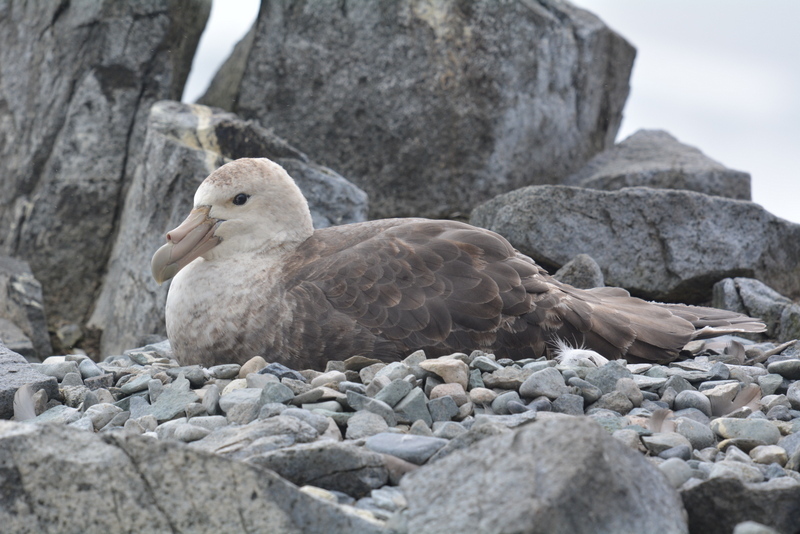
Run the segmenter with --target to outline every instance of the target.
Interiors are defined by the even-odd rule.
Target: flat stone
[[[658,390],[666,384],[668,378],[662,377],[653,377],[645,375],[635,374],[631,377],[640,389],[644,389],[654,391]]]
[[[462,385],[465,391],[468,385],[469,373],[469,366],[461,360],[455,359],[437,358],[439,359],[431,359],[420,362],[419,366],[423,369],[433,373],[442,378],[445,383],[457,383]]]
[[[492,388],[511,389],[518,390],[521,386],[535,371],[531,369],[523,369],[513,366],[509,366],[493,372],[482,374],[482,380],[485,387]]]
[[[68,424],[76,421],[81,418],[82,414],[79,410],[63,405],[57,405],[44,412],[31,421],[37,423],[45,423]]]
[[[334,370],[322,374],[313,379],[310,383],[312,387],[316,387],[323,386],[331,384],[339,384],[337,383],[347,380],[344,372]]]
[[[427,404],[428,410],[434,423],[441,422],[450,421],[459,414],[459,408],[457,404],[450,395],[431,399]]]
[[[718,435],[723,438],[729,439],[744,438],[760,442],[764,444],[771,445],[777,444],[780,437],[780,432],[776,426],[766,420],[760,419],[744,419],[724,417],[720,417],[711,421],[710,428]]]
[[[365,410],[374,413],[384,419],[389,426],[395,426],[397,423],[397,418],[391,406],[382,401],[359,394],[350,390],[347,394],[347,402],[350,407],[357,411]]]
[[[224,394],[219,399],[219,407],[222,412],[225,413],[230,409],[232,405],[243,402],[260,402],[263,389],[251,388],[239,388]]]
[[[394,407],[394,411],[397,416],[398,422],[408,423],[412,423],[417,420],[423,420],[429,427],[433,423],[427,407],[427,400],[423,391],[418,387],[413,389]]]
[[[148,389],[148,385],[152,377],[151,375],[144,373],[130,380],[121,387],[122,392],[127,395],[146,390]]]
[[[199,401],[198,395],[190,390],[190,385],[188,380],[182,377],[180,377],[164,388],[157,401],[149,407],[149,414],[153,415],[159,421],[166,421],[185,411],[187,405]]]
[[[672,432],[661,432],[659,433],[655,433],[649,436],[642,436],[641,438],[647,449],[653,454],[657,455],[666,450],[674,447],[683,446],[691,447],[690,441],[680,434]]]
[[[471,367],[476,368],[484,372],[491,373],[504,368],[494,360],[484,355],[480,355],[473,359],[472,363],[470,365]]]
[[[585,400],[583,396],[566,393],[560,396],[552,402],[552,410],[555,412],[571,415],[579,416],[584,414],[584,408]]]
[[[446,439],[408,434],[386,433],[381,433],[367,438],[365,445],[366,448],[373,451],[392,455],[417,465],[421,465],[427,461],[431,456],[448,443]]]
[[[410,382],[402,379],[395,379],[377,393],[374,398],[385,403],[391,407],[393,407],[413,389],[413,387]]]
[[[239,364],[224,364],[210,367],[207,370],[210,376],[217,379],[232,379],[237,378],[241,367]]]
[[[309,410],[321,410],[327,412],[342,412],[342,406],[339,402],[335,401],[325,401],[321,402],[300,405],[302,409]]]
[[[387,431],[389,427],[385,419],[381,416],[375,413],[364,410],[356,413],[348,420],[345,437],[348,439],[358,439],[365,438]]]
[[[270,382],[265,385],[261,391],[260,398],[261,405],[269,402],[278,403],[286,403],[292,400],[295,396],[293,391],[285,385],[278,382]]]
[[[307,382],[306,378],[302,374],[279,363],[273,362],[268,365],[259,371],[259,373],[267,373],[275,375],[281,380],[286,379],[296,380],[302,382]]]
[[[519,392],[522,397],[531,399],[544,396],[552,400],[560,396],[569,392],[563,377],[559,371],[554,368],[551,367],[532,373],[519,388]]]

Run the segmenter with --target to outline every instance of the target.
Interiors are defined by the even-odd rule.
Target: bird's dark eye
[[[249,195],[242,193],[238,193],[233,199],[233,204],[238,206],[241,205],[245,204],[248,199],[249,199]]]

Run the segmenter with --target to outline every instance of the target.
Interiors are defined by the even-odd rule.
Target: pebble
[[[764,445],[755,447],[750,451],[749,455],[753,460],[754,462],[767,465],[775,463],[783,467],[788,461],[788,456],[786,450],[777,445]]]
[[[394,412],[396,413],[398,422],[409,423],[419,420],[424,421],[428,426],[432,426],[432,420],[427,405],[427,400],[423,390],[417,387],[412,389],[394,408]]]
[[[285,385],[278,382],[270,382],[265,385],[261,391],[259,398],[261,404],[270,403],[285,403],[291,401],[295,396],[293,391]]]
[[[523,369],[513,366],[509,366],[490,373],[486,373],[482,375],[482,381],[484,386],[489,388],[512,389],[519,389],[524,382],[535,372],[530,369]]]
[[[420,367],[425,370],[436,374],[446,383],[455,383],[459,384],[466,390],[468,386],[469,372],[469,366],[461,360],[453,359],[438,358],[433,360],[426,360],[419,363]]]
[[[711,402],[708,396],[702,393],[692,389],[691,390],[687,389],[679,392],[675,398],[672,406],[675,411],[690,408],[695,408],[710,418],[712,414],[711,406]]]
[[[249,360],[242,365],[240,369],[237,377],[243,379],[250,373],[258,372],[268,366],[265,359],[261,356],[255,356]]]
[[[384,418],[377,414],[369,411],[359,411],[348,420],[346,433],[345,435],[346,439],[359,439],[364,438],[388,431],[389,426]]]
[[[691,448],[691,444],[688,439],[678,433],[670,432],[664,432],[662,433],[658,433],[648,436],[642,436],[641,439],[647,448],[652,454],[657,455],[668,449],[683,446]]]
[[[549,399],[555,399],[564,394],[569,392],[563,377],[557,369],[550,367],[533,373],[520,385],[519,394],[523,397],[532,399],[543,396]]]
[[[447,383],[443,384],[440,384],[436,386],[430,391],[429,398],[434,399],[439,397],[448,396],[454,400],[457,406],[461,406],[470,400],[470,398],[465,391],[461,384],[455,383]]]
[[[374,397],[374,398],[387,404],[388,406],[393,407],[409,393],[414,388],[409,382],[402,379],[395,379],[379,391]],[[366,387],[365,389],[359,393],[366,394]]]
[[[672,486],[677,489],[681,486],[693,476],[693,469],[681,458],[674,457],[668,459],[657,466],[667,478]]]
[[[766,420],[758,419],[742,419],[726,417],[711,420],[710,428],[719,436],[726,439],[741,438],[749,439],[760,442],[763,444],[772,445],[776,444],[780,438],[780,432],[776,426]]]
[[[793,380],[800,380],[800,359],[787,359],[789,360],[778,361],[771,363],[767,366],[767,371],[770,373],[777,374],[786,379]]]

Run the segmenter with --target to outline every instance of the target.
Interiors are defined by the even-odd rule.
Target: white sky
[[[575,4],[592,11],[634,45],[638,51],[631,82],[631,90],[618,140],[622,140],[640,128],[664,129],[683,142],[697,147],[714,159],[731,168],[752,173],[753,199],[775,215],[800,223],[800,29],[800,0],[574,0]],[[201,40],[183,100],[191,103],[202,94],[216,71],[251,25],[258,12],[259,0],[216,0],[213,5],[209,24]]]

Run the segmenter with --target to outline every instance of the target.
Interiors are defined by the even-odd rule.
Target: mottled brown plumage
[[[595,350],[607,358],[659,362],[672,361],[689,340],[728,333],[762,331],[764,325],[749,317],[716,309],[644,302],[617,288],[578,289],[555,280],[496,233],[454,221],[415,219],[391,219],[313,230],[305,199],[283,169],[267,159],[234,161],[213,173],[199,188],[191,217],[168,235],[168,243],[153,256],[153,274],[159,282],[175,275],[167,302],[168,333],[179,362],[209,365],[245,361],[257,354],[296,368],[324,368],[327,361],[359,354],[387,361],[397,360],[420,348],[430,356],[481,349],[514,359],[548,355],[558,339]]]

